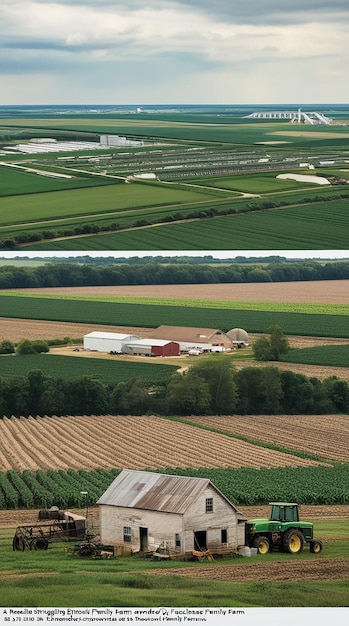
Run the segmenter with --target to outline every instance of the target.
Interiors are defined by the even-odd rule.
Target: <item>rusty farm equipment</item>
[[[86,534],[86,518],[67,511],[60,511],[54,507],[51,510],[39,512],[39,519],[37,524],[23,525],[17,527],[13,539],[12,546],[14,551],[24,551],[26,548],[30,550],[47,550],[50,543],[57,541],[74,541],[85,538]]]

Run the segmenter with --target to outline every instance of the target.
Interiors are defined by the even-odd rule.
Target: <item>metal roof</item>
[[[95,338],[106,339],[123,340],[128,338],[132,338],[133,339],[138,337],[129,334],[115,333],[100,331],[92,331],[84,336],[84,338]]]
[[[180,341],[185,342],[193,342],[210,343],[213,338],[217,339],[217,335],[221,337],[230,343],[230,340],[226,333],[218,329],[189,327],[171,326],[161,325],[150,334],[150,337],[154,338],[171,340],[176,342]]]
[[[243,517],[240,512],[213,484],[209,479],[160,474],[152,472],[124,469],[117,477],[98,501],[97,504],[158,511],[183,514],[187,509],[209,485],[223,497],[239,516]]]
[[[128,347],[129,346],[150,346],[148,347],[157,346],[163,347],[171,343],[176,343],[174,344],[178,345],[178,343],[171,340],[164,340],[158,339],[146,338],[144,339],[134,340],[127,342]]]

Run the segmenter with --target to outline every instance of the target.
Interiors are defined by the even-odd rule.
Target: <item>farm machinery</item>
[[[86,518],[72,513],[68,511],[60,511],[57,507],[53,507],[49,510],[45,510],[39,511],[39,515],[38,524],[22,525],[17,527],[13,539],[12,546],[14,551],[24,551],[26,548],[30,550],[47,550],[50,543],[54,541],[71,541],[86,537]]]
[[[271,509],[269,519],[255,519],[249,520],[246,524],[246,545],[253,548],[257,548],[258,553],[263,555],[268,553],[271,549],[276,549],[294,554],[300,553],[303,549],[305,543],[309,544],[311,553],[319,553],[322,549],[322,541],[313,538],[313,524],[309,522],[300,521],[298,504],[294,503],[276,502],[270,502]]]

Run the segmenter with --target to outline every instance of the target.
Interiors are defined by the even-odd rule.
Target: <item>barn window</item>
[[[221,543],[223,544],[227,543],[227,529],[222,529],[221,532]]]
[[[126,526],[123,528],[124,542],[131,542],[131,527]]]
[[[177,533],[175,535],[175,546],[179,548],[180,548],[181,544],[180,535],[181,534]]]
[[[206,500],[205,509],[206,513],[213,512],[213,499],[211,496],[210,498],[206,498]]]

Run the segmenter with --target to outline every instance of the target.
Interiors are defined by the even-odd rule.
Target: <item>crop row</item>
[[[234,504],[247,506],[267,503],[272,500],[293,501],[303,504],[349,504],[349,464],[342,464],[334,467],[304,467],[300,468],[252,469],[247,468],[235,469],[186,469],[168,468],[162,471],[166,473],[188,476],[209,478]],[[78,507],[82,508],[86,505],[85,496],[80,491],[87,491],[90,505],[94,505],[118,474],[119,470],[70,471],[66,472],[50,470],[46,473],[39,469],[34,475],[26,471],[21,474],[11,471],[6,473],[0,472],[0,501],[2,509],[27,508],[47,508],[54,505],[60,508]]]
[[[287,362],[306,364],[341,367],[349,367],[349,344],[342,345],[320,346],[309,348],[292,349],[283,360]]]
[[[337,202],[324,202],[284,208],[190,221],[124,231],[117,233],[47,242],[26,247],[26,249],[63,250],[178,250],[205,250],[209,249],[226,250],[257,250],[302,249],[306,250],[327,249],[348,249],[348,223],[347,200]]]
[[[104,302],[126,304],[133,304],[182,307],[212,309],[242,310],[272,312],[287,312],[307,314],[342,315],[349,315],[349,306],[345,304],[321,303],[293,302],[272,302],[256,301],[220,300],[196,299],[174,298],[152,297],[133,296],[83,295],[69,295],[70,300],[86,302]],[[43,293],[39,294],[37,293],[29,294],[22,292],[9,292],[3,291],[0,295],[7,296],[30,297],[48,299],[66,300],[66,295],[55,295]]]
[[[177,369],[175,365],[167,365],[152,363],[144,363],[94,358],[80,358],[78,361],[70,356],[34,354],[23,357],[0,358],[0,376],[24,376],[33,369],[41,369],[53,377],[69,380],[84,376],[97,376],[101,378],[107,383],[114,384],[134,378],[140,378],[148,383],[156,383],[164,381]]]
[[[120,326],[133,326],[154,328],[160,325],[180,325],[185,326],[218,328],[227,331],[235,327],[243,327],[249,332],[265,332],[270,325],[277,324],[281,326],[286,334],[326,336],[335,337],[349,337],[348,317],[344,315],[308,314],[272,311],[253,311],[244,309],[230,310],[222,308],[206,308],[157,305],[76,301],[71,299],[64,300],[48,298],[5,296],[0,296],[0,316],[7,317],[72,322]]]

